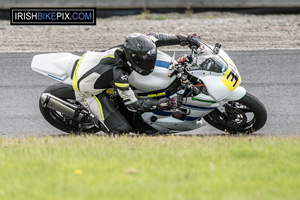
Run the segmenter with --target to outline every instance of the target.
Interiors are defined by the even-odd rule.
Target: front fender
[[[240,86],[238,86],[235,90],[231,92],[231,94],[221,101],[234,101],[238,100],[242,98],[246,95],[246,89]]]

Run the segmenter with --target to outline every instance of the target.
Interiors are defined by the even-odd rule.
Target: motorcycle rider
[[[159,110],[167,110],[174,109],[181,105],[182,99],[177,97],[156,99],[141,99],[134,93],[129,84],[128,77],[133,70],[142,75],[148,75],[154,70],[157,54],[157,47],[169,45],[192,45],[199,46],[195,39],[197,36],[196,34],[186,35],[178,34],[178,35],[151,33],[145,35],[137,33],[133,33],[128,35],[123,45],[100,52],[86,52],[77,62],[73,70],[72,79],[73,87],[75,91],[76,100],[78,101],[94,115],[94,123],[105,132],[110,133],[130,132],[133,129],[125,118],[114,106],[112,101],[110,101],[105,91],[109,88],[113,87],[117,94],[122,98],[123,102],[130,111],[137,112],[143,112]]]

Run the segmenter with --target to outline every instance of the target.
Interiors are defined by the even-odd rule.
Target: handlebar
[[[189,46],[192,51],[192,55],[195,54],[199,54],[204,52],[205,46],[203,45],[204,43],[205,42],[201,41],[200,37],[196,37],[194,38],[193,39],[194,45]],[[199,48],[199,52],[198,50]]]
[[[197,48],[201,46],[200,38],[198,37],[194,38],[193,37],[193,41],[195,44],[197,49],[199,49]]]

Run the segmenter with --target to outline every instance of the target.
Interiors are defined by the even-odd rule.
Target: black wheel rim
[[[221,124],[225,127],[227,127],[234,131],[243,131],[252,129],[253,125],[256,121],[256,116],[254,112],[248,106],[243,104],[239,102],[227,102],[225,110],[226,110],[226,114],[222,114],[219,110],[216,110],[209,114],[210,119],[217,122]]]

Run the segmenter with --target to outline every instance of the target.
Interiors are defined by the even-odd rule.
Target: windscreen
[[[228,68],[227,63],[224,61],[218,56],[212,56],[208,58],[207,58],[203,61],[199,60],[198,59],[198,64],[201,70],[209,71],[218,73],[222,73],[226,71]],[[200,61],[200,64],[199,62]]]

